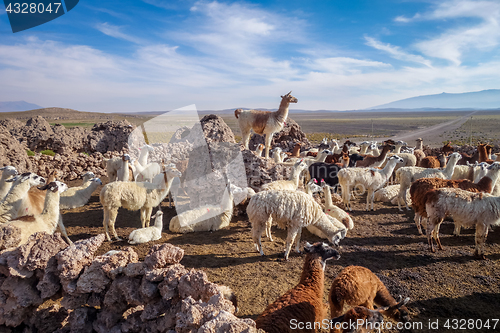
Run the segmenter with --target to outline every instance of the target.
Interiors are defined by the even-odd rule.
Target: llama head
[[[295,97],[291,95],[291,90],[289,93],[283,96],[281,96],[282,100],[282,102],[293,103],[297,103],[298,101],[299,100]]]
[[[309,243],[307,241],[304,247],[304,252],[308,255],[315,255],[321,258],[321,262],[323,263],[323,268],[327,260],[333,259],[338,260],[340,257],[340,255],[337,250],[336,250],[325,243],[323,242],[318,242],[312,245]]]
[[[1,168],[0,168],[3,172],[2,175],[9,176],[14,176],[18,174],[17,170],[12,166],[5,166]]]

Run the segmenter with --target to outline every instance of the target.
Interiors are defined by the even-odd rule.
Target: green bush
[[[41,151],[41,154],[52,156],[56,155],[54,154],[56,153],[49,149],[47,150],[45,150]]]
[[[26,150],[28,156],[35,156],[35,153],[29,149]]]

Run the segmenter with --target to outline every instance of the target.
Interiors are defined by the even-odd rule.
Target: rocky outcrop
[[[180,264],[184,251],[170,244],[154,245],[143,262],[139,262],[137,253],[130,247],[95,257],[95,253],[104,240],[104,234],[67,245],[58,234],[35,233],[24,246],[0,252],[0,332],[24,327],[24,331],[53,332],[162,332],[170,331],[185,332],[257,332],[254,321],[250,319],[239,319],[234,316],[235,307],[230,300],[225,299],[219,286],[209,281],[205,273],[194,269],[187,270]],[[44,303],[47,299],[61,297],[61,301]]]
[[[6,127],[0,126],[0,166],[4,166],[8,165],[15,166],[18,172],[25,172],[32,169],[32,164],[26,152],[27,147],[23,144],[18,142],[10,133]]]

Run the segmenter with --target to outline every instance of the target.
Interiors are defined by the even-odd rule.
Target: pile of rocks
[[[137,253],[130,247],[95,257],[95,253],[105,239],[103,234],[67,245],[58,233],[53,235],[38,233],[32,236],[27,244],[12,250],[3,251],[0,255],[0,331],[9,331],[9,327],[22,329],[26,332],[223,332],[257,332],[254,320],[234,317],[234,304],[225,298],[220,287],[208,280],[204,272],[193,269],[189,270],[179,264],[185,251],[168,243],[153,246],[143,262],[139,262]],[[55,303],[49,299],[61,301]]]

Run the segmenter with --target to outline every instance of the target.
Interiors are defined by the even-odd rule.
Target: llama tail
[[[240,109],[236,109],[234,113],[236,118],[238,119],[239,118],[239,114],[244,110]]]

